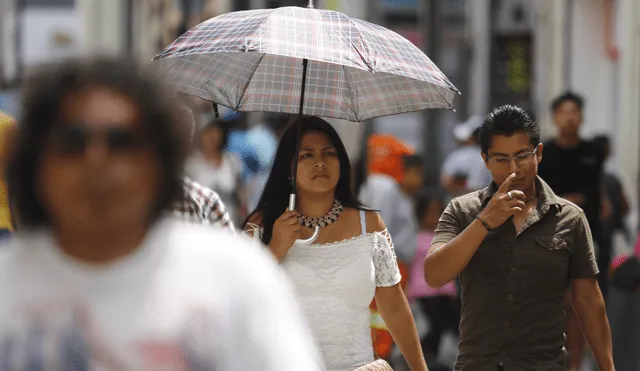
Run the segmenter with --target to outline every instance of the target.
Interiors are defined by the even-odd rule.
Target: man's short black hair
[[[552,113],[555,113],[560,106],[561,105],[566,102],[572,102],[578,107],[581,112],[584,106],[584,98],[581,96],[572,92],[568,91],[557,97],[551,102],[550,108]]]
[[[517,133],[522,133],[526,134],[531,144],[535,147],[540,143],[540,130],[539,126],[524,109],[511,105],[504,105],[495,109],[487,115],[483,124],[479,131],[478,136],[482,152],[487,154],[494,136],[498,135],[511,136]]]

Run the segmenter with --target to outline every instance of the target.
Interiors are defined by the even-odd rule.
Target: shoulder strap
[[[366,225],[366,217],[364,209],[359,211],[360,216],[360,220],[361,230],[362,235],[366,235],[367,228]]]

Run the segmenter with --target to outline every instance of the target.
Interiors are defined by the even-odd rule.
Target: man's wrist
[[[477,219],[485,229],[489,232],[493,230],[494,228],[489,225],[485,219],[481,215],[477,215],[475,219]]]

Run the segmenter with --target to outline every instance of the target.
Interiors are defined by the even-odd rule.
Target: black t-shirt
[[[585,203],[581,205],[593,234],[597,236],[600,231],[600,212],[601,198],[600,191],[601,179],[603,174],[604,154],[602,150],[591,142],[581,141],[578,146],[567,149],[559,147],[553,140],[544,144],[543,157],[539,167],[539,176],[548,183],[554,192],[560,196],[575,193],[579,193],[585,197]]]

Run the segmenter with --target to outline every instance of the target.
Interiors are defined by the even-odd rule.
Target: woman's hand
[[[299,213],[293,209],[293,211],[287,210],[275,221],[271,241],[268,246],[279,261],[282,261],[284,257],[295,242],[301,235],[302,227],[298,221]]]

